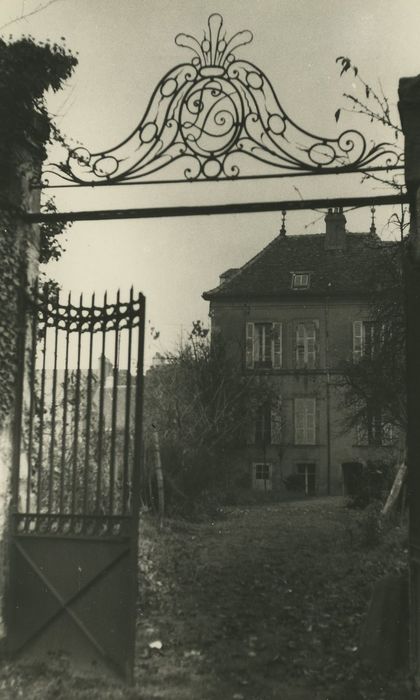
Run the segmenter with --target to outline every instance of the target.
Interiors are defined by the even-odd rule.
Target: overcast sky
[[[222,13],[228,35],[247,28],[254,33],[253,43],[238,50],[237,55],[256,64],[270,78],[281,104],[292,119],[311,132],[333,137],[345,128],[370,129],[363,119],[347,116],[337,125],[333,117],[337,108],[345,104],[341,93],[354,90],[350,73],[340,79],[335,60],[340,55],[350,56],[368,81],[376,84],[379,78],[392,103],[396,106],[399,77],[420,74],[420,0],[265,0],[244,2],[237,0],[49,0],[0,0],[0,32],[3,37],[32,34],[36,39],[58,41],[65,36],[67,46],[78,54],[79,64],[64,90],[49,99],[49,107],[63,133],[94,151],[109,149],[128,135],[139,122],[157,82],[171,68],[192,58],[190,52],[175,45],[174,36],[183,31],[201,38],[210,13]],[[185,335],[193,319],[207,320],[208,308],[200,293],[217,285],[219,274],[230,267],[238,267],[252,257],[279,232],[281,215],[265,214],[118,222],[78,223],[70,229],[63,259],[48,270],[66,290],[103,293],[106,289],[128,291],[131,283],[147,297],[149,323],[161,331],[159,341],[147,340],[148,361],[156,351],[171,350],[183,327]],[[256,201],[305,197],[348,195],[360,193],[359,179],[339,177],[240,183],[147,187],[53,190],[59,209],[104,208],[214,202]],[[325,225],[319,212],[289,213],[286,224],[289,233],[320,233]],[[371,215],[365,210],[347,215],[349,231],[368,230]],[[382,211],[377,214],[379,232],[386,237],[393,234],[384,226],[389,213]],[[364,187],[365,192],[385,193],[382,189]]]

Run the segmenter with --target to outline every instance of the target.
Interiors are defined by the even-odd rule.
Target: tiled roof
[[[392,242],[383,242],[374,234],[346,232],[346,248],[342,250],[325,250],[325,234],[297,235],[279,235],[259,253],[227,280],[215,288],[203,293],[203,298],[207,300],[218,300],[238,298],[295,297],[301,298],[313,295],[326,295],[330,296],[371,294],[378,280],[377,272],[383,264],[383,257],[390,248],[396,245]],[[291,286],[292,282],[292,272],[310,272],[310,289],[293,290]]]

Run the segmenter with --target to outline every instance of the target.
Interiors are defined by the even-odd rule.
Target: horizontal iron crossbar
[[[216,183],[229,183],[241,181],[246,181],[269,180],[325,176],[333,176],[339,174],[345,175],[371,173],[376,172],[389,174],[391,172],[404,171],[404,163],[395,165],[375,166],[363,167],[331,168],[324,170],[320,168],[304,172],[299,171],[295,172],[290,170],[280,173],[272,173],[241,175],[236,178],[224,176],[220,176],[216,179],[199,179],[187,181],[189,185]],[[91,182],[67,181],[66,184],[50,183],[46,176],[40,180],[34,180],[31,184],[34,189],[65,189],[77,187],[91,188],[123,186],[121,187],[152,185],[180,185],[180,180],[175,178],[169,179],[126,180],[122,179],[121,181],[107,180],[93,183]],[[48,175],[49,171],[47,169],[44,175]]]
[[[342,197],[326,199],[298,200],[292,200],[269,202],[254,202],[208,205],[117,209],[67,212],[29,212],[23,217],[29,223],[112,220],[162,218],[257,213],[287,210],[308,210],[338,207],[360,207],[404,204],[409,203],[409,195],[405,194],[352,197]]]

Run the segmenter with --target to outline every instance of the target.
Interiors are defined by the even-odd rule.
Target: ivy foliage
[[[32,37],[26,37],[9,43],[0,38],[0,425],[9,412],[14,399],[18,340],[24,322],[19,322],[19,305],[22,301],[27,279],[27,263],[30,239],[34,236],[33,230],[24,223],[20,213],[30,207],[29,199],[32,195],[23,183],[37,178],[41,162],[46,153],[46,145],[57,132],[52,126],[45,102],[46,92],[50,89],[57,91],[71,74],[78,60],[64,46],[48,43],[36,43]],[[57,237],[62,231],[45,225],[40,232],[40,263],[59,258],[62,249]]]
[[[77,62],[76,58],[69,53],[65,47],[57,44],[43,43],[37,44],[33,38],[29,36],[9,44],[0,38],[0,186],[7,183],[7,178],[11,176],[10,168],[13,162],[13,155],[17,144],[21,144],[24,139],[42,148],[49,139],[51,122],[45,103],[45,95],[48,90],[58,91],[62,86],[64,81],[69,78]]]
[[[40,237],[39,260],[40,264],[45,264],[51,261],[58,261],[65,249],[63,246],[62,237],[65,230],[72,225],[70,223],[64,224],[58,221],[47,221],[40,224]],[[50,198],[43,204],[43,212],[54,213],[57,211],[55,204],[54,199]]]

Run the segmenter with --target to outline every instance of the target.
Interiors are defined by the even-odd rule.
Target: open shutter
[[[316,444],[316,399],[307,399],[306,402],[306,444]]]
[[[305,341],[306,339],[305,324],[301,323],[297,323],[296,328],[296,369],[303,369],[305,366]]]
[[[254,322],[247,322],[246,325],[246,368],[254,368]]]
[[[304,399],[294,399],[294,416],[295,438],[295,444],[305,444],[305,424],[304,403]]]
[[[356,444],[359,445],[367,445],[368,441],[367,440],[367,434],[365,422],[362,418],[356,425]]]
[[[316,366],[316,326],[314,321],[305,324],[306,338],[306,351],[305,364],[308,369],[314,369]]]
[[[360,360],[363,354],[363,321],[353,321],[353,360],[356,361]]]
[[[282,368],[282,323],[272,323],[272,364],[273,368]]]
[[[271,411],[271,444],[280,444],[282,440],[281,419],[281,399],[280,397],[272,402]]]
[[[315,334],[315,359],[314,368],[319,368],[321,364],[320,359],[320,324],[319,320],[315,320],[314,322]]]
[[[392,424],[388,422],[382,422],[381,429],[381,444],[385,446],[392,445],[395,439],[394,428]]]

